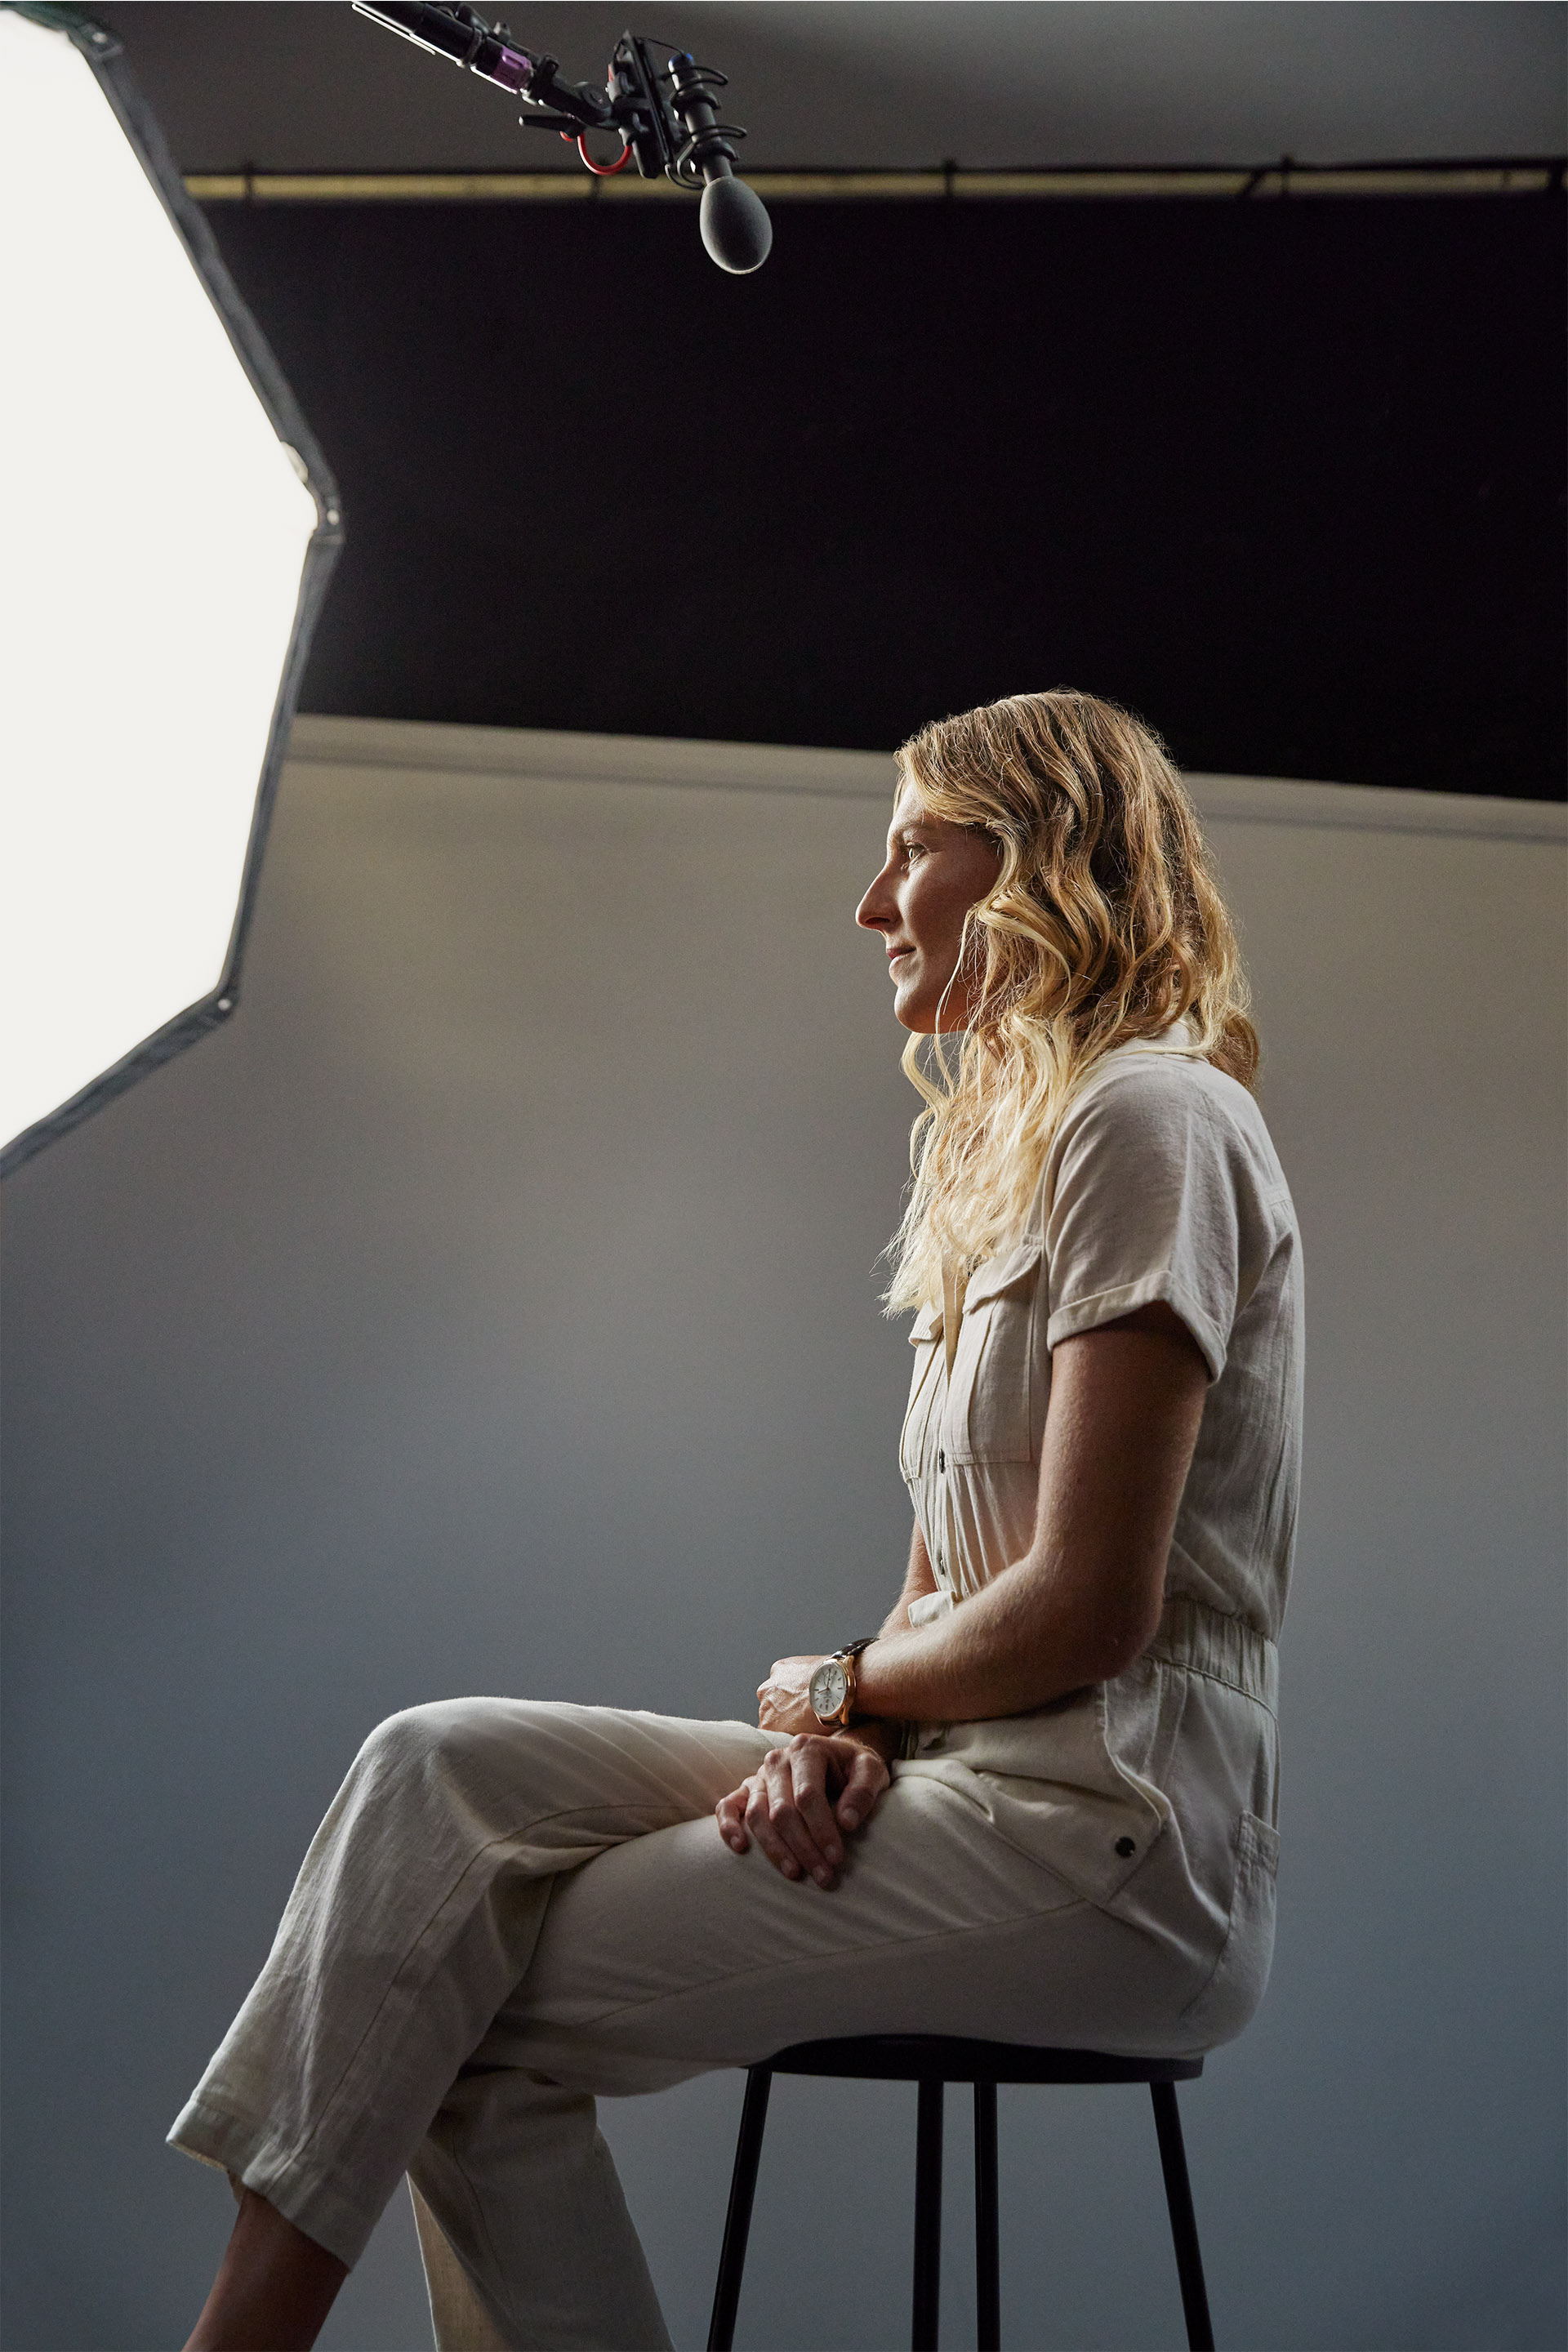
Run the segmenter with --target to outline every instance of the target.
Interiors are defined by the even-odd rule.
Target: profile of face
[[[888,857],[857,908],[857,923],[884,938],[898,1022],[919,1035],[963,1030],[973,1015],[978,973],[956,978],[965,913],[995,884],[1002,852],[989,835],[924,814],[913,786],[905,782],[888,835]]]

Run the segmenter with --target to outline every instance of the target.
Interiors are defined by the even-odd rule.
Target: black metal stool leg
[[[977,2352],[1000,2352],[999,2226],[997,2169],[997,2102],[995,2084],[976,2082],[973,2086],[977,2340]]]
[[[920,2080],[918,2096],[912,2333],[912,2352],[937,2352],[940,2296],[943,2103],[944,2085],[941,2078]]]
[[[1215,2352],[1174,2084],[1154,2083],[1151,2090],[1190,2352]]]
[[[766,2064],[749,2068],[708,2341],[708,2352],[731,2352],[746,2251],[773,2074]]]

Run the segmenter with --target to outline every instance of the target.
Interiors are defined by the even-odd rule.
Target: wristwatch
[[[858,1657],[876,1637],[871,1636],[856,1639],[817,1665],[808,1684],[808,1700],[824,1730],[829,1732],[845,1729],[852,1717],[857,1698]]]

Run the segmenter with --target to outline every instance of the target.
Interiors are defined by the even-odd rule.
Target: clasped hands
[[[735,1853],[744,1853],[752,1842],[787,1880],[809,1879],[826,1890],[836,1884],[843,1864],[845,1843],[869,1817],[890,1778],[881,1744],[891,1739],[891,1727],[870,1722],[841,1733],[824,1734],[807,1695],[811,1675],[823,1661],[820,1655],[778,1660],[758,1691],[758,1721],[762,1729],[795,1735],[766,1757],[760,1767],[714,1808],[721,1834]]]

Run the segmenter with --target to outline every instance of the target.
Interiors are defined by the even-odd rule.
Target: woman
[[[913,1378],[900,1454],[916,1515],[904,1589],[875,1639],[776,1663],[759,1693],[759,1727],[498,1698],[437,1704],[391,1718],[364,1745],[310,1852],[265,1970],[171,2137],[232,2174],[242,2210],[192,2347],[307,2347],[403,2172],[411,2177],[441,2346],[662,2347],[668,2337],[595,2117],[593,2094],[647,2090],[825,2035],[924,2031],[1142,2053],[1199,2053],[1239,2032],[1260,1998],[1272,1945],[1276,1651],[1294,1528],[1300,1400],[1300,1244],[1284,1178],[1248,1088],[1258,1055],[1234,940],[1182,785],[1155,738],[1112,705],[1063,691],[1018,697],[926,728],[905,747],[887,858],[857,917],[885,942],[908,1071],[925,1098],[889,1303],[915,1310]]]

